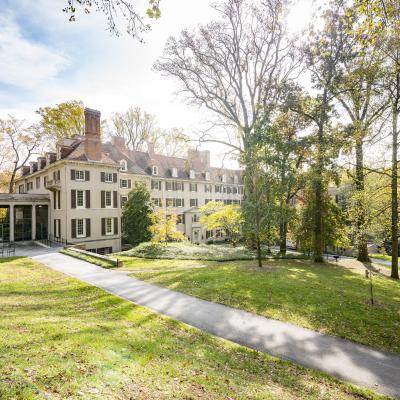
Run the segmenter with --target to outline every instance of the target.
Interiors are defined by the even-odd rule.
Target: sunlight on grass
[[[165,318],[117,297],[46,268],[30,260],[21,258],[1,260],[0,267],[0,398],[5,400],[18,399],[140,399],[243,399],[383,399],[384,397],[346,385],[324,375],[276,359],[211,336],[181,323]]]
[[[253,261],[238,261],[221,263],[213,268],[195,269],[180,271],[169,271],[132,273],[137,277],[158,285],[170,288],[207,300],[220,303],[259,314],[269,318],[277,319],[322,332],[331,334],[365,344],[400,353],[400,343],[397,339],[397,334],[400,330],[400,283],[383,276],[374,277],[374,291],[379,307],[371,307],[367,304],[369,297],[369,281],[360,273],[332,264],[319,265],[299,260],[269,260],[264,269],[259,269]]]

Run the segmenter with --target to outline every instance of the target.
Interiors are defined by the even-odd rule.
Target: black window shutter
[[[86,202],[86,208],[90,208],[91,207],[90,200],[90,190],[86,190],[85,192],[86,192],[85,196]]]
[[[101,191],[101,208],[105,208],[105,191]]]
[[[118,219],[116,216],[114,219],[114,234],[118,234]]]
[[[102,218],[101,221],[101,233],[103,237],[106,233],[106,229],[105,218]]]
[[[128,183],[128,188],[131,188],[131,181],[129,178]]]
[[[75,180],[75,171],[73,168],[71,171],[71,180]]]
[[[57,173],[57,179],[60,180],[60,170],[58,170]]]
[[[113,191],[113,208],[118,208],[118,193],[117,191]]]
[[[71,190],[71,208],[76,208],[76,190]]]
[[[117,173],[113,173],[113,182],[116,183],[117,181]]]
[[[101,172],[101,182],[105,182],[105,172]]]
[[[85,174],[85,181],[89,181],[90,179],[90,171],[87,171],[86,169]]]
[[[71,222],[71,234],[72,238],[76,238],[76,219],[72,219]]]
[[[56,209],[57,209],[57,196],[56,198],[57,193],[55,190],[53,193],[53,208]]]
[[[61,191],[57,191],[58,207],[58,209],[61,209]]]
[[[86,219],[86,237],[90,237],[91,235],[91,221],[90,219]]]
[[[53,236],[56,237],[57,237],[56,234],[57,231],[56,230],[57,221],[58,220],[54,219],[53,232]]]

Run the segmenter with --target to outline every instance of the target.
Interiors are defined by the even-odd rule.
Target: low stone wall
[[[65,249],[70,250],[77,253],[95,258],[109,262],[115,266],[116,267],[122,267],[124,262],[115,257],[108,257],[108,256],[95,253],[87,251],[78,247],[79,246],[72,246],[70,247],[65,247]]]

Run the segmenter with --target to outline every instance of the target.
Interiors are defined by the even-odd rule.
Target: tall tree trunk
[[[391,273],[391,277],[395,279],[399,279],[398,262],[398,187],[397,189],[398,181],[398,162],[397,158],[398,144],[398,116],[399,114],[397,104],[394,104],[392,112],[392,165],[391,188],[391,232],[392,244]]]
[[[357,239],[358,255],[357,260],[363,262],[368,262],[369,260],[367,241],[364,225],[365,223],[365,215],[364,204],[362,200],[358,197],[357,203],[356,225],[357,235]],[[363,153],[363,143],[361,134],[357,131],[356,143],[355,147],[356,153],[356,170],[355,185],[356,191],[359,196],[364,194],[365,181],[364,176]]]
[[[14,169],[11,175],[9,185],[9,193],[13,193],[14,191],[14,185],[16,174],[16,169]]]
[[[280,248],[280,253],[284,255],[285,253],[286,255],[287,248],[286,244],[287,240],[287,222],[285,221],[281,221],[280,226],[280,242],[279,240]]]

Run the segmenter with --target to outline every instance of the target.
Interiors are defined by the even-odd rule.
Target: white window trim
[[[152,174],[153,176],[157,176],[158,174],[158,167],[156,166],[152,166]]]
[[[104,177],[105,184],[106,183],[113,183],[113,173],[107,172],[105,172]],[[107,179],[110,177],[111,177],[111,180]]]
[[[121,171],[126,172],[127,170],[127,161],[125,160],[121,160],[120,163]]]
[[[205,175],[205,180],[210,181],[210,172],[206,172]]]
[[[113,195],[112,191],[105,191],[104,194],[104,202],[105,208],[113,208]],[[110,196],[110,205],[107,205],[107,194],[111,195]]]
[[[121,205],[123,204],[127,204],[126,203],[128,199],[128,196],[121,196]]]
[[[176,177],[174,178],[178,177],[178,172],[177,168],[173,167],[175,168],[172,168],[172,177]]]
[[[106,236],[110,236],[114,234],[114,218],[110,217],[106,217],[108,218],[105,218],[105,234]],[[109,232],[107,231],[108,223],[107,223],[110,219],[111,221],[111,231]]]
[[[125,188],[124,189],[128,188],[128,180],[126,179],[121,179],[121,188]],[[125,183],[125,187],[124,185],[123,183]]]
[[[86,201],[86,194],[85,190],[76,190],[76,208],[79,209],[83,209],[87,207],[85,207]],[[81,192],[82,192],[82,205],[78,205],[78,193]]]
[[[85,171],[81,170],[76,170],[75,173],[75,180],[78,181],[85,181]],[[82,172],[82,177],[78,177],[79,173],[80,175]]]
[[[86,223],[85,219],[77,219],[76,222],[76,237],[79,238],[85,238],[86,236]],[[82,221],[82,234],[79,234],[78,231],[78,227],[79,221]]]
[[[190,179],[195,179],[195,171],[194,170],[190,170],[189,176],[190,174]]]

